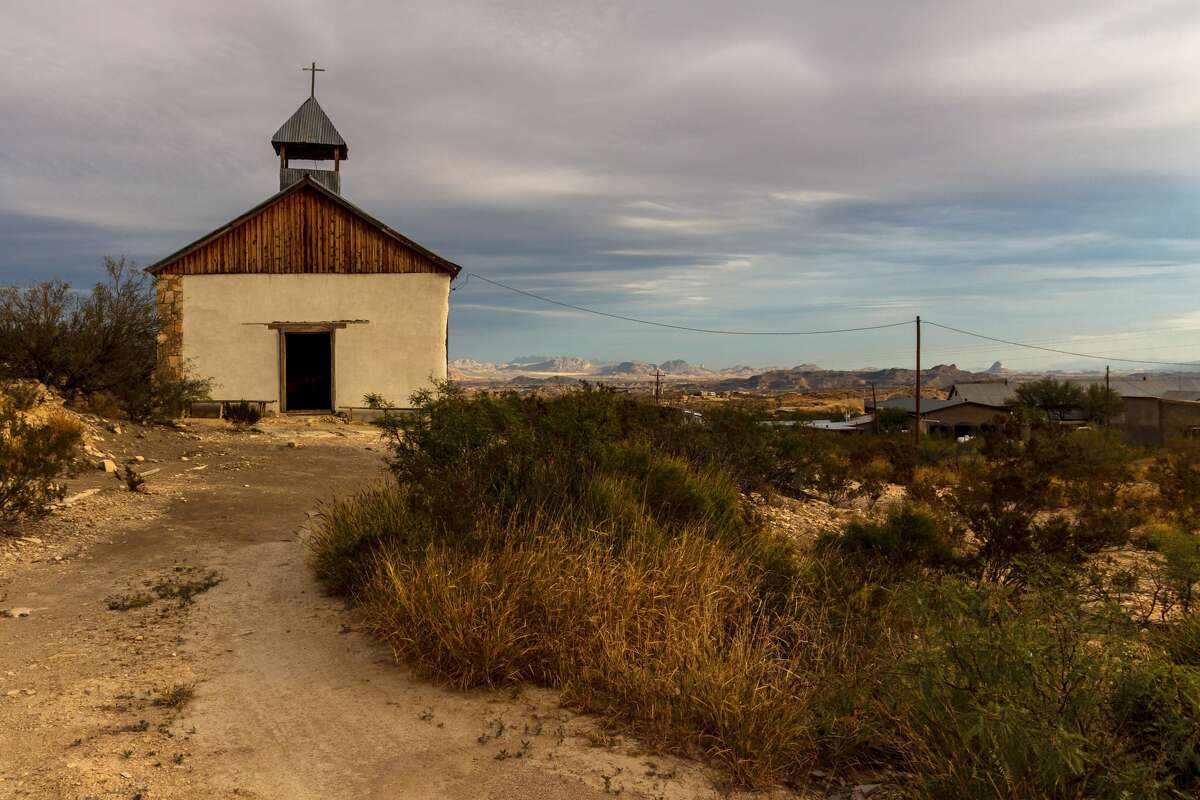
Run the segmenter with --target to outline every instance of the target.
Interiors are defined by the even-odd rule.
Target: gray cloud
[[[44,3],[9,10],[0,79],[0,280],[21,282],[54,275],[89,282],[105,253],[125,252],[150,261],[270,195],[276,178],[268,137],[304,97],[308,77],[298,68],[314,57],[330,70],[318,77],[318,96],[351,145],[345,195],[420,241],[481,272],[578,303],[706,327],[824,327],[925,315],[1032,339],[1143,328],[1155,319],[1186,318],[1200,284],[1200,135],[1200,13],[1192,3],[905,2],[901,3],[288,3]],[[543,348],[547,337],[585,355],[788,363],[809,360],[843,364],[895,349],[894,337],[791,342],[682,336],[584,318],[528,314],[535,304],[476,282],[455,293],[452,351],[492,358]],[[1181,333],[1169,357],[1196,356],[1200,337]]]

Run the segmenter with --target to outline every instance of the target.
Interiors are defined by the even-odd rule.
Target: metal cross
[[[327,71],[323,68],[318,68],[314,60],[309,67],[302,68],[302,71],[311,71],[311,79],[310,96],[315,97],[315,82],[316,72],[323,71]]]

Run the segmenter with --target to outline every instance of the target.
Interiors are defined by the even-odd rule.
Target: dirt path
[[[0,618],[0,798],[470,798],[715,797],[714,776],[692,762],[644,753],[637,744],[604,736],[590,719],[559,708],[551,692],[450,692],[410,673],[359,631],[352,611],[320,592],[304,563],[303,537],[317,503],[370,481],[380,473],[378,445],[369,429],[328,426],[297,429],[267,426],[262,434],[234,434],[211,427],[124,430],[105,443],[115,455],[143,455],[154,470],[144,494],[129,493],[110,477],[90,473],[70,481],[72,494],[97,489],[23,531],[25,539],[0,543],[0,607],[18,615]]]

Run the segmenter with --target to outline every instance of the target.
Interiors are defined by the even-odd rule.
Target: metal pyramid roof
[[[277,155],[282,146],[287,146],[286,155],[291,158],[324,160],[333,158],[334,152],[338,150],[341,161],[348,159],[348,146],[314,96],[310,96],[279,129],[270,140]]]

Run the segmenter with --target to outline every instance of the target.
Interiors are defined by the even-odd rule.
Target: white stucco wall
[[[280,400],[279,331],[267,327],[268,322],[319,323],[341,320],[367,320],[335,330],[334,394],[337,407],[361,406],[363,394],[375,392],[404,407],[414,391],[446,378],[446,342],[450,277],[445,274],[237,274],[183,276],[182,288],[182,356],[194,375],[213,378],[212,398],[216,400]]]

